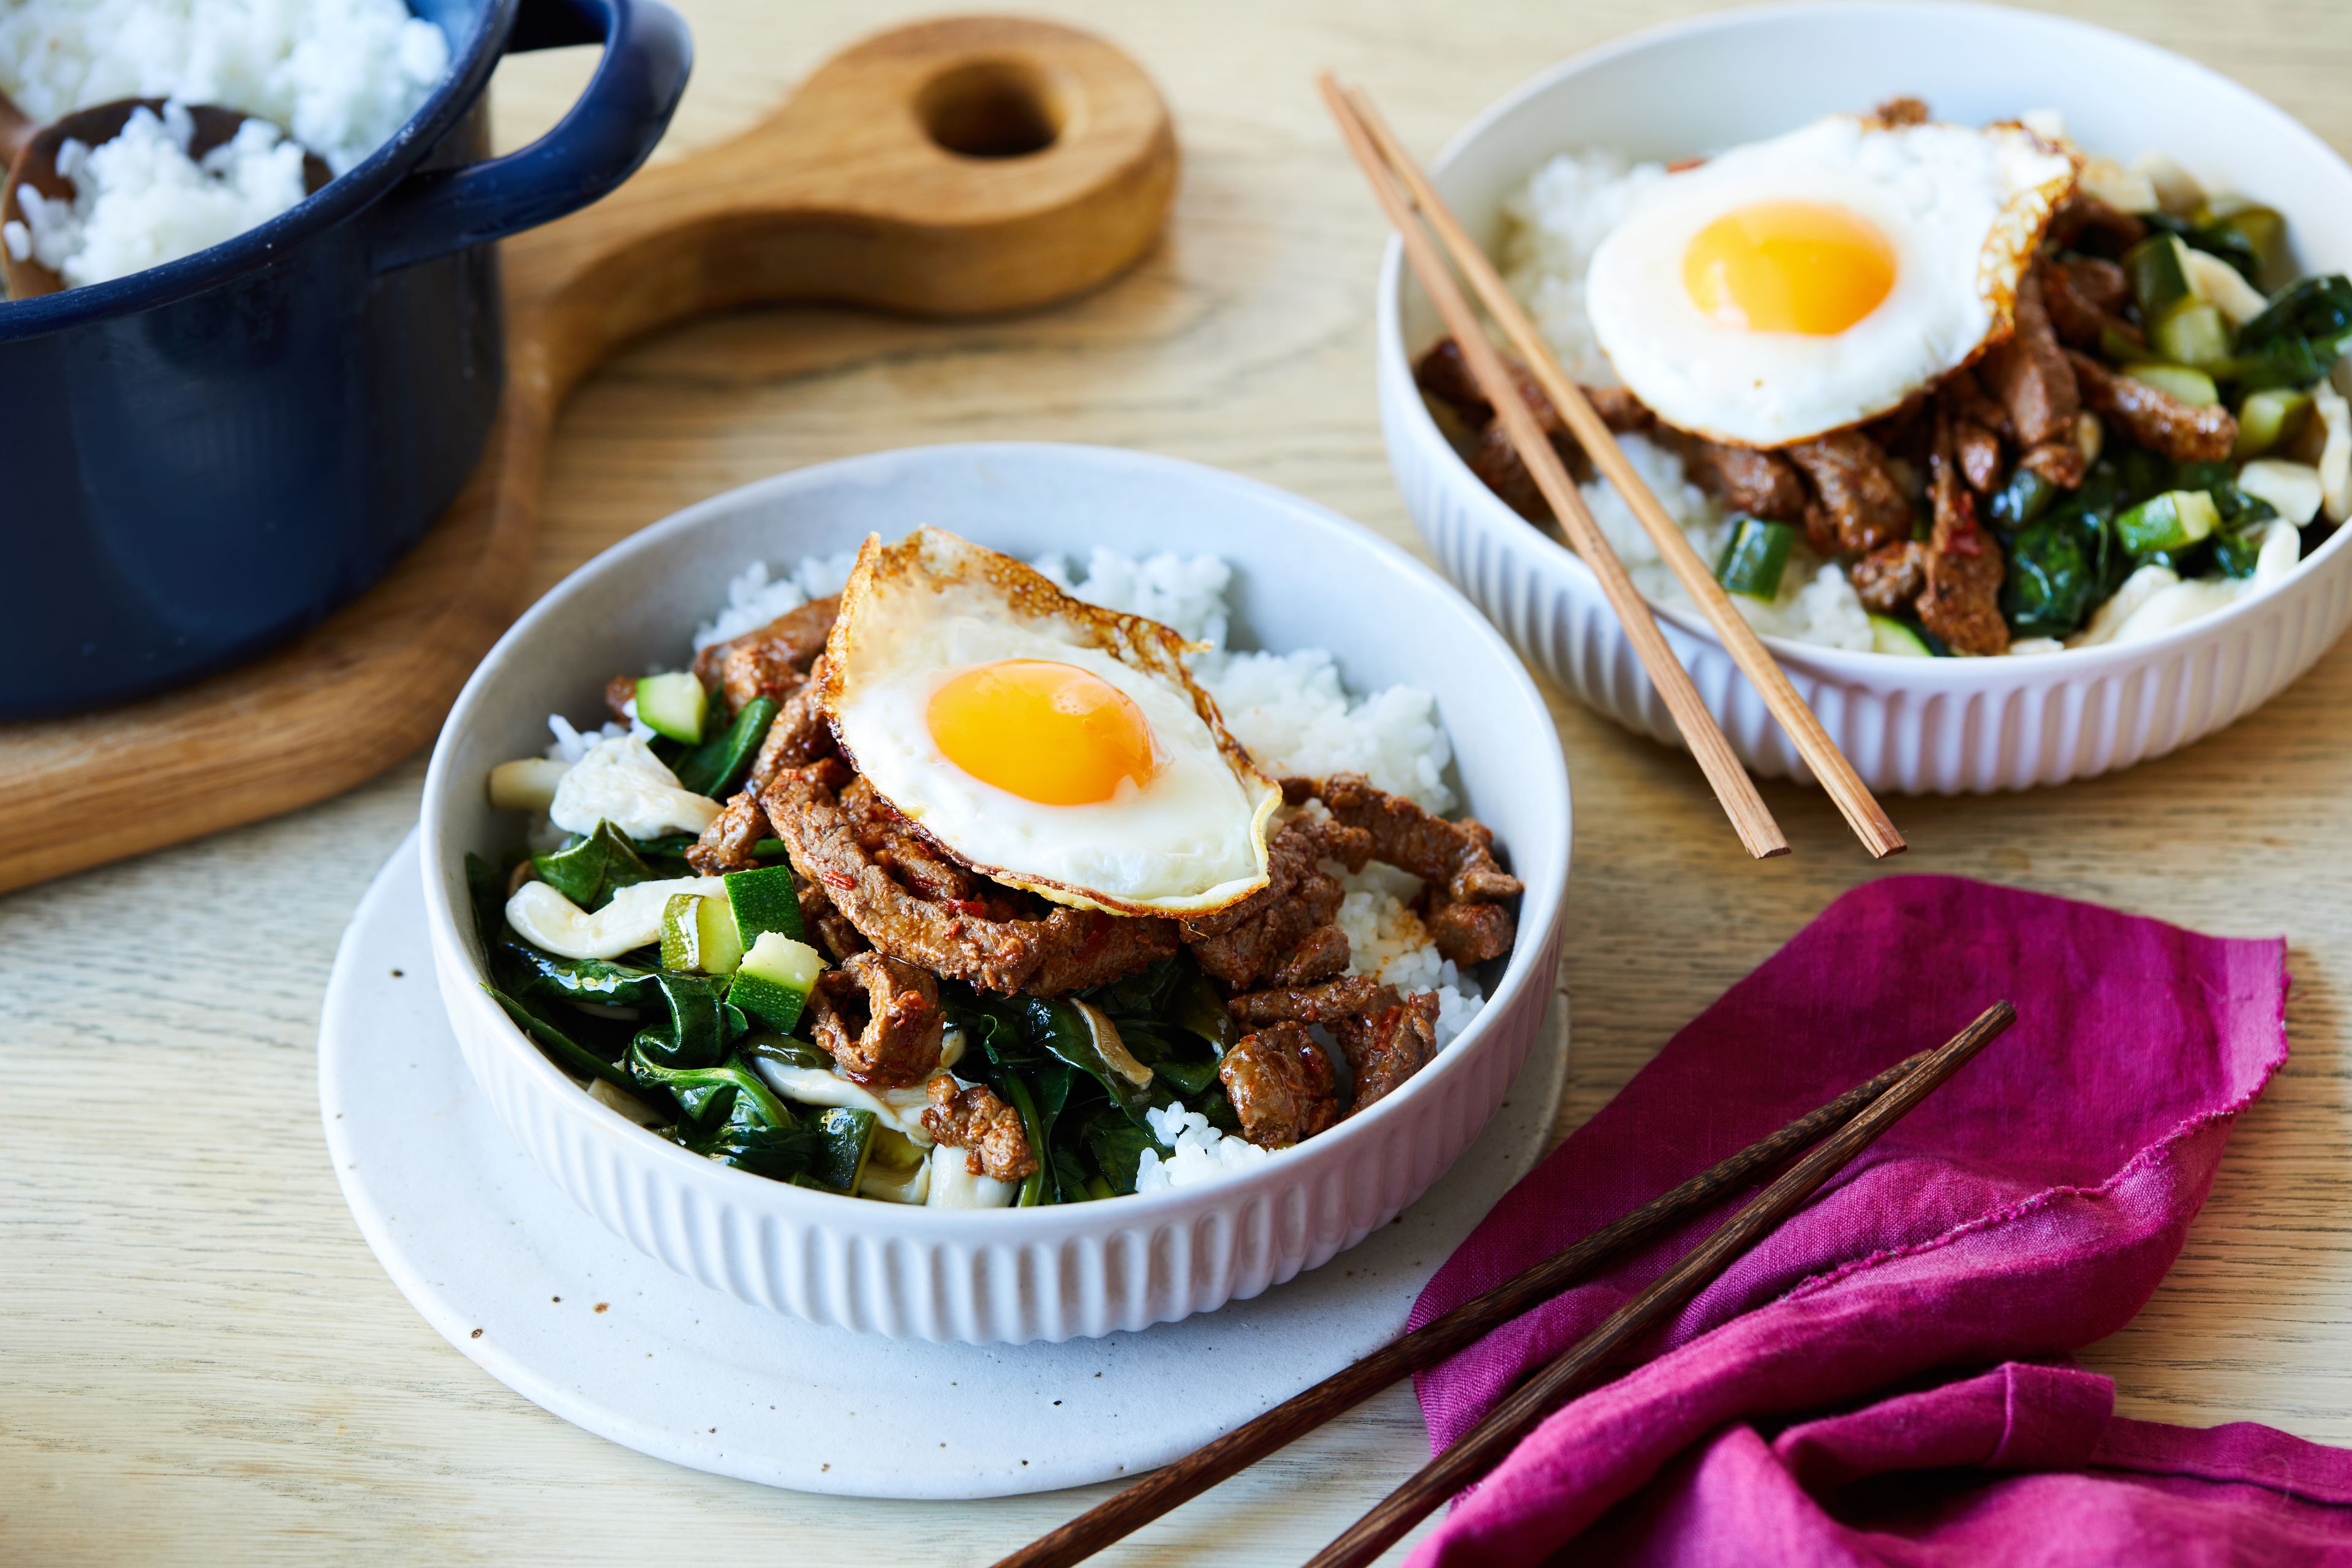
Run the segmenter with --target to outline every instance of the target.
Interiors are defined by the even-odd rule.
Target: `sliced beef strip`
[[[2032,448],[2020,458],[2018,467],[2033,471],[2049,483],[2062,489],[2073,489],[2081,485],[2087,467],[2082,447],[2072,438],[2048,442]]]
[[[1849,577],[1864,607],[1875,615],[1891,616],[1910,608],[1925,585],[1927,545],[1908,539],[1880,547],[1849,567]]]
[[[1466,462],[1473,475],[1521,517],[1538,525],[1555,521],[1551,509],[1502,426],[1492,423],[1486,427]]]
[[[608,682],[604,691],[604,700],[614,720],[625,725],[631,723],[634,718],[628,705],[634,702],[636,686],[636,677],[617,676]]]
[[[1354,1075],[1354,1098],[1349,1115],[1358,1114],[1398,1088],[1423,1068],[1435,1054],[1434,1027],[1440,1005],[1435,993],[1420,993],[1339,1022],[1334,1031],[1349,1058]]]
[[[1424,924],[1441,956],[1465,967],[1507,954],[1516,939],[1515,922],[1509,911],[1500,904],[1486,902],[1456,902],[1445,898],[1442,887],[1432,882],[1425,891]]]
[[[853,826],[862,849],[879,866],[892,873],[919,897],[936,902],[961,902],[972,899],[975,879],[971,871],[944,854],[876,793],[863,775],[852,779],[838,794],[839,805]]]
[[[748,787],[762,794],[778,773],[786,769],[798,768],[835,754],[837,749],[822,703],[823,663],[821,657],[805,680],[787,696],[762,742],[751,771]]]
[[[768,836],[769,822],[755,793],[748,787],[731,799],[685,855],[689,865],[699,876],[717,876],[758,866],[752,848],[758,840]]]
[[[2107,332],[2113,331],[2136,343],[2143,341],[2142,330],[2116,314],[2128,289],[2121,267],[2102,258],[2079,257],[2070,260],[2048,259],[2037,268],[2043,305],[2056,336],[2069,345],[2096,350]]]
[[[2237,422],[2223,406],[2192,406],[2153,386],[2121,374],[2081,352],[2070,351],[2067,354],[2085,403],[2103,418],[2113,422],[2134,442],[2183,462],[2221,461],[2229,457],[2237,440]]]
[[[1347,975],[1318,985],[1252,992],[1233,997],[1227,1005],[1236,1022],[1244,1028],[1256,1028],[1280,1023],[1328,1023],[1395,1001],[1395,993],[1374,979],[1360,975]]]
[[[739,649],[759,648],[761,664],[771,669],[804,673],[823,649],[839,609],[838,595],[811,600],[752,632],[703,648],[698,653],[691,668],[707,690],[719,694],[727,660]]]
[[[939,1068],[943,1022],[935,977],[925,969],[868,951],[850,957],[836,970],[823,974],[809,998],[807,1009],[814,1039],[844,1073],[861,1083],[882,1088],[902,1088],[923,1082]]]
[[[1308,931],[1277,964],[1271,978],[1276,987],[1296,987],[1312,984],[1347,970],[1351,949],[1348,936],[1335,925],[1323,925]]]
[[[2009,630],[1997,602],[2005,567],[1998,545],[1977,525],[1975,500],[1958,474],[1949,419],[1940,416],[1930,474],[1934,524],[1924,569],[1925,584],[1916,606],[1922,624],[1958,653],[1994,656],[2007,650]]]
[[[1010,1184],[1024,1180],[1039,1167],[1018,1114],[983,1085],[959,1086],[951,1077],[942,1074],[930,1079],[927,1091],[932,1104],[922,1112],[921,1122],[938,1144],[965,1151],[967,1173]]]
[[[1890,127],[1922,126],[1929,121],[1929,110],[1926,101],[1915,96],[1905,95],[1889,99],[1877,105],[1872,113],[1874,119]]]
[[[2010,336],[1986,352],[1977,374],[1988,392],[2006,411],[2011,436],[2022,448],[2071,436],[2081,405],[2075,376],[2051,325],[2037,273],[2029,272],[2021,281],[2016,300],[2014,328]]]
[[[870,945],[833,903],[819,882],[796,877],[795,890],[801,911],[803,930],[815,944],[820,944],[836,964],[867,949]]]
[[[1727,510],[1778,521],[1801,524],[1810,500],[1798,468],[1781,453],[1730,446],[1660,426],[1660,438],[1677,451],[1690,478]]]
[[[1846,429],[1786,447],[1786,455],[1807,475],[1819,499],[1805,517],[1809,538],[1820,552],[1834,557],[1859,556],[1912,532],[1913,510],[1888,467],[1886,454],[1864,432]]]
[[[1023,990],[1054,949],[1083,946],[1095,933],[1089,912],[1058,908],[1044,921],[990,919],[962,904],[934,903],[913,895],[866,853],[836,794],[851,777],[840,762],[829,760],[780,773],[761,799],[772,824],[785,842],[795,875],[822,885],[829,900],[867,942],[889,957],[1004,994]]]
[[[1485,428],[1494,418],[1494,409],[1475,380],[1459,343],[1449,335],[1426,351],[1415,366],[1415,381],[1423,392],[1447,405],[1474,430]],[[1602,422],[1612,430],[1621,434],[1649,427],[1654,416],[1627,387],[1586,385],[1580,388]],[[1528,406],[1547,436],[1571,441],[1566,425],[1528,365],[1507,353],[1498,354]]]
[[[1307,786],[1311,796],[1321,801],[1337,825],[1368,833],[1370,857],[1445,887],[1449,898],[1461,902],[1489,902],[1517,896],[1524,889],[1519,879],[1502,870],[1492,856],[1492,833],[1474,819],[1449,821],[1426,811],[1409,799],[1375,789],[1360,774],[1336,773]]]
[[[1204,971],[1231,988],[1244,989],[1275,968],[1311,933],[1331,922],[1344,894],[1339,882],[1318,868],[1329,837],[1309,820],[1294,817],[1268,841],[1269,883],[1265,888],[1228,908],[1182,923],[1182,939]]]
[[[1219,1077],[1249,1142],[1265,1148],[1289,1147],[1328,1129],[1338,1120],[1337,1078],[1330,1060],[1303,1024],[1279,1024],[1244,1037],[1225,1053],[1219,1065]]]
[[[1179,946],[1179,926],[1168,919],[1116,916],[1100,911],[1057,910],[1050,920],[1071,916],[1072,936],[1053,941],[1026,988],[1040,995],[1055,995],[1109,984],[1175,954]]]
[[[1956,457],[1961,474],[1970,488],[1980,494],[1990,494],[2000,486],[2003,475],[2003,453],[1999,437],[1975,421],[1956,421],[1955,431]]]
[[[2061,202],[2046,229],[2044,237],[2061,249],[2095,250],[2104,255],[2118,255],[2147,236],[2147,226],[2142,219],[2114,207],[2078,186]]]

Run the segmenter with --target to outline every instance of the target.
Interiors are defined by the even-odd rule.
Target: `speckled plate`
[[[1392,1225],[1328,1265],[1247,1301],[1146,1331],[1014,1347],[919,1342],[858,1334],[764,1310],[674,1273],[578,1209],[506,1133],[468,1073],[436,991],[413,834],[377,876],[341,943],[321,1017],[320,1089],[328,1147],[360,1230],[397,1286],[439,1333],[498,1380],[562,1418],[635,1450],[696,1469],[806,1491],[934,1500],[1059,1489],[1141,1472],[1168,1462],[1393,1338],[1433,1269],[1539,1154],[1566,1062],[1565,1005],[1558,999],[1504,1108],[1445,1176]]]

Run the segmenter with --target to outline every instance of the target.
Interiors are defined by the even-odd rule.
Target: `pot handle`
[[[393,271],[554,220],[603,198],[639,167],[663,135],[684,90],[691,65],[692,41],[683,19],[658,0],[522,0],[509,50],[602,40],[604,56],[580,99],[554,128],[520,151],[472,165],[412,175],[391,194],[371,216],[371,261],[377,272]]]

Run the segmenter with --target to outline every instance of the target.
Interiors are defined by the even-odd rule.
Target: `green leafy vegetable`
[[[746,703],[722,731],[681,754],[672,766],[683,788],[718,799],[734,792],[749,771],[760,747],[782,706],[773,699],[761,696]]]
[[[575,1075],[604,1078],[620,1088],[634,1088],[629,1074],[619,1066],[591,1050],[540,1010],[487,983],[482,988],[498,1003],[514,1023],[543,1047],[560,1065]]]
[[[706,978],[661,971],[651,977],[653,993],[662,1001],[667,1016],[666,1026],[642,1029],[636,1034],[631,1048],[656,1066],[668,1069],[691,1069],[718,1066],[730,1041],[746,1032],[740,1012],[730,1020],[722,1008],[718,986]]]
[[[709,1067],[672,1068],[653,1059],[646,1050],[647,1037],[642,1033],[632,1046],[626,1061],[630,1076],[658,1102],[666,1094],[698,1130],[711,1131],[731,1121],[767,1127],[789,1127],[796,1121],[782,1100],[740,1054]]]
[[[638,854],[634,843],[609,822],[600,821],[592,834],[574,837],[556,853],[534,857],[533,863],[539,878],[583,910],[601,909],[620,888],[659,879]]]

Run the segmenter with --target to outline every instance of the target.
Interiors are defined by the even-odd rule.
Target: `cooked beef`
[[[2005,652],[2010,636],[1997,601],[2005,569],[2000,549],[1977,524],[1975,499],[1959,477],[1950,421],[1939,416],[1929,484],[1935,521],[1924,567],[1925,585],[1916,604],[1921,623],[1958,653],[1983,655]]]
[[[1434,882],[1427,888],[1424,923],[1442,956],[1464,966],[1485,962],[1507,954],[1515,941],[1515,923],[1509,911],[1498,903],[1456,902],[1445,898],[1442,889]]]
[[[822,702],[822,658],[804,681],[787,696],[762,742],[750,773],[748,787],[761,793],[782,770],[802,767],[835,753],[836,748]]]
[[[823,886],[813,880],[796,878],[795,889],[804,931],[837,963],[868,949],[869,945],[828,898]]]
[[[725,689],[723,677],[729,658],[739,650],[758,647],[758,657],[745,665],[773,673],[804,673],[822,650],[839,610],[838,595],[811,600],[752,632],[703,648],[696,655],[692,670],[707,689],[719,694]],[[782,696],[782,689],[767,694]]]
[[[1326,1130],[1338,1119],[1337,1081],[1331,1062],[1303,1024],[1281,1024],[1244,1037],[1221,1059],[1218,1075],[1248,1140],[1265,1148],[1288,1147]]]
[[[1423,392],[1450,406],[1471,429],[1485,429],[1494,418],[1494,408],[1476,382],[1459,343],[1449,335],[1427,350],[1415,366],[1415,381]],[[1580,390],[1606,426],[1620,434],[1649,427],[1654,416],[1624,386],[1582,386]],[[1497,353],[1540,428],[1558,442],[1569,438],[1565,423],[1528,366],[1509,353]]]
[[[1317,864],[1326,852],[1325,837],[1312,821],[1294,817],[1268,840],[1269,884],[1256,893],[1223,910],[1183,922],[1182,939],[1204,971],[1231,988],[1243,989],[1274,969],[1311,933],[1329,923],[1344,894],[1339,882]]]
[[[2221,461],[2230,456],[2237,437],[2237,423],[2224,407],[2189,405],[2158,388],[2119,374],[2084,353],[2071,351],[2067,353],[2085,403],[2097,414],[2119,426],[2131,441],[2182,462]]]
[[[2082,447],[2071,437],[2065,439],[2048,442],[2032,448],[2020,458],[2018,467],[2033,472],[2053,486],[2064,489],[2078,489],[2084,479],[2086,465]]]
[[[1989,494],[2000,486],[2002,479],[2003,455],[1999,436],[1973,421],[1956,421],[1955,431],[1956,455],[1960,472],[1971,489],[1981,494]]]
[[[1374,979],[1360,975],[1349,975],[1310,987],[1265,990],[1234,996],[1228,1005],[1236,1022],[1244,1028],[1257,1028],[1279,1023],[1327,1023],[1392,1002],[1396,994]]]
[[[1414,365],[1415,381],[1421,391],[1450,407],[1471,429],[1484,429],[1494,417],[1494,407],[1480,387],[1457,341],[1449,335],[1430,347]]]
[[[747,788],[732,798],[685,855],[689,865],[699,876],[717,876],[757,866],[752,848],[758,840],[768,836],[768,822],[755,792]]]
[[[2071,435],[2081,404],[2074,373],[2052,327],[2037,274],[2029,272],[2021,281],[2016,300],[2014,328],[2009,337],[1988,351],[1979,368],[1979,380],[2007,413],[2011,437],[2023,448]]]
[[[1349,1058],[1355,1077],[1350,1115],[1360,1113],[1411,1078],[1435,1055],[1434,1026],[1440,1005],[1435,993],[1421,993],[1398,1001],[1391,992],[1389,1004],[1338,1023],[1334,1030]]]
[[[1010,1184],[1024,1180],[1039,1167],[1018,1114],[982,1084],[960,1088],[951,1077],[943,1075],[931,1079],[927,1092],[932,1104],[922,1112],[921,1122],[938,1144],[965,1151],[967,1173]]]
[[[1809,500],[1798,469],[1781,453],[1730,446],[1679,432],[1667,433],[1662,426],[1661,436],[1681,456],[1689,477],[1727,510],[1783,522],[1802,523]]]
[[[1583,395],[1603,424],[1613,433],[1623,434],[1647,430],[1655,424],[1655,416],[1629,387],[1580,385]]]
[[[1180,930],[1175,921],[1159,918],[1120,917],[1099,911],[1057,910],[1050,920],[1066,920],[1071,930],[1046,943],[1043,960],[1025,989],[1042,995],[1055,995],[1111,983],[1177,953]]]
[[[1874,118],[1890,127],[1916,126],[1928,123],[1930,110],[1925,101],[1917,97],[1906,95],[1890,99],[1877,105],[1874,111]]]
[[[1295,987],[1311,984],[1345,971],[1351,952],[1348,936],[1335,925],[1323,925],[1309,931],[1277,964],[1271,979],[1277,987]]]
[[[872,946],[894,959],[1005,994],[1031,988],[1033,979],[1067,984],[1102,984],[1119,976],[1111,969],[1129,959],[1137,969],[1167,952],[1166,932],[1143,930],[1107,942],[1098,913],[1058,907],[1042,920],[1010,918],[985,900],[938,903],[916,896],[868,855],[837,794],[852,777],[839,761],[827,760],[780,773],[761,798],[772,824],[785,842],[796,876],[821,884],[834,905]],[[1161,922],[1133,921],[1135,927],[1158,927]]]
[[[1523,518],[1537,524],[1553,521],[1553,512],[1503,426],[1498,423],[1487,425],[1466,462],[1473,475]]]
[[[1361,775],[1339,773],[1308,786],[1339,826],[1369,833],[1370,856],[1444,887],[1450,899],[1462,902],[1489,902],[1517,896],[1523,889],[1519,879],[1502,870],[1492,857],[1492,833],[1474,819],[1449,821],[1427,812],[1411,800],[1374,789]]]
[[[2061,202],[2045,231],[2045,237],[2061,249],[2095,251],[2103,255],[2117,255],[2147,236],[2147,225],[2138,217],[2113,207],[2077,186]]]
[[[2056,336],[2066,343],[2084,348],[2097,348],[2110,331],[2136,343],[2144,341],[2141,330],[2117,314],[2129,289],[2122,268],[2114,262],[2096,258],[2078,257],[2069,260],[2046,259],[2038,268],[2042,302]]]
[[[1819,499],[1806,513],[1806,531],[1816,551],[1833,557],[1856,557],[1911,533],[1913,510],[1888,467],[1885,452],[1860,430],[1844,430],[1786,447],[1786,455],[1807,475]]]
[[[781,654],[776,644],[755,639],[734,646],[720,663],[720,679],[717,693],[726,711],[731,715],[757,698],[767,697],[780,701],[804,682],[803,672]]]
[[[634,719],[629,705],[635,702],[636,678],[626,676],[617,676],[608,682],[604,691],[604,697],[608,711],[615,721],[625,725],[630,724]]]
[[[919,897],[934,901],[959,902],[972,899],[975,880],[971,871],[949,858],[876,793],[863,775],[852,779],[839,793],[839,805],[856,833],[860,847],[874,862],[893,874]]]
[[[1874,614],[1891,616],[1909,608],[1917,598],[1925,584],[1927,546],[1908,539],[1883,546],[1849,567],[1851,582],[1866,609]]]
[[[806,1003],[814,1037],[845,1074],[862,1083],[883,1088],[907,1087],[922,1082],[939,1068],[943,1024],[935,977],[923,968],[867,951],[848,958],[839,969],[823,973]]]

